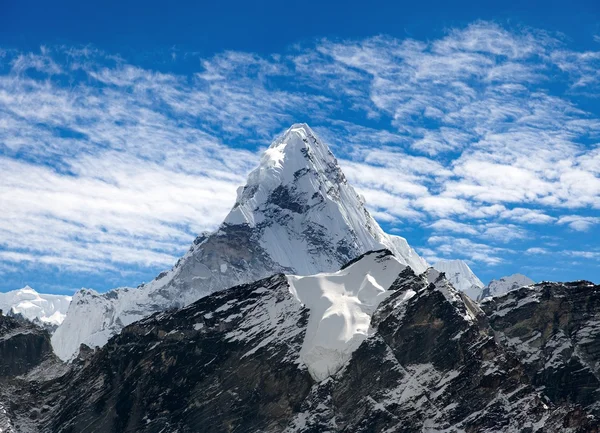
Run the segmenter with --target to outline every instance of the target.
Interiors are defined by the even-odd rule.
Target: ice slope
[[[492,280],[482,291],[479,298],[476,300],[481,300],[488,297],[493,297],[502,295],[510,291],[518,288],[535,284],[533,280],[526,276],[517,273],[512,275],[503,277],[498,280]]]
[[[7,315],[10,311],[14,314],[19,314],[30,321],[34,321],[38,320],[44,324],[55,325],[60,325],[64,319],[72,299],[72,296],[61,295],[41,294],[27,286],[22,289],[0,293],[0,309]]]
[[[400,273],[407,267],[386,251],[378,251],[366,255],[360,260],[337,272],[331,273],[323,273],[312,276],[288,276],[290,291],[298,300],[310,310],[310,316],[300,357],[316,380],[322,380],[334,373],[347,362],[353,352],[370,333],[371,316],[383,300],[392,293],[389,289]]]
[[[481,294],[484,285],[465,262],[461,260],[442,260],[434,264],[433,267],[437,270],[445,273],[446,277],[455,288],[463,292],[473,300],[478,300]]]
[[[278,272],[287,274],[306,275],[336,271],[345,263],[370,250],[390,249],[401,264],[411,266],[417,274],[426,270],[427,264],[408,244],[404,238],[386,235],[368,212],[361,198],[348,183],[335,158],[327,146],[321,142],[306,124],[295,124],[270,145],[262,157],[258,167],[249,174],[246,185],[238,189],[236,204],[217,231],[200,235],[173,268],[158,275],[154,281],[136,288],[117,289],[101,294],[91,291],[82,291],[75,294],[65,320],[53,335],[52,342],[55,351],[62,360],[72,359],[82,343],[91,346],[101,346],[128,324],[155,312],[187,305],[206,295],[235,285],[258,280]]]

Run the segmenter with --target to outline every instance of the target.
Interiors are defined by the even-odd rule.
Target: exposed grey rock
[[[0,378],[7,377],[11,377],[25,373],[40,363],[49,356],[53,356],[48,332],[23,318],[0,315]]]
[[[381,303],[371,319],[372,331],[341,369],[323,381],[313,379],[299,357],[310,312],[290,294],[288,279],[282,274],[213,294],[182,309],[157,314],[128,326],[104,347],[71,366],[68,372],[50,379],[28,378],[18,401],[22,414],[17,421],[33,415],[37,426],[31,431],[86,432],[92,425],[95,432],[324,432],[598,432],[597,402],[599,287],[583,281],[569,284],[545,283],[517,290],[483,304],[482,308],[453,288],[442,275],[432,282],[405,267],[389,289],[394,292]]]
[[[534,386],[542,388],[547,396],[557,403],[574,403],[582,406],[600,418],[600,287],[586,280],[569,283],[552,283],[546,282],[512,291],[503,296],[488,300],[481,304],[489,318],[490,324],[506,346],[520,358]]]

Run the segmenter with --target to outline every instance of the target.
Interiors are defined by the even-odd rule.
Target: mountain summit
[[[401,264],[410,266],[416,273],[422,273],[428,265],[408,244],[404,238],[385,234],[365,207],[365,203],[349,184],[331,151],[306,124],[295,124],[271,144],[262,157],[259,166],[250,173],[246,185],[238,189],[236,203],[217,231],[198,236],[188,251],[171,270],[160,273],[153,281],[136,289],[128,288],[117,289],[101,294],[91,290],[83,290],[75,294],[65,320],[53,335],[52,342],[55,351],[63,360],[72,359],[82,343],[90,346],[102,346],[125,326],[154,312],[187,305],[215,291],[260,279],[279,272],[288,274],[305,275],[336,271],[344,264],[370,250],[389,249]]]
[[[417,272],[425,271],[427,264],[408,245],[404,238],[385,234],[366,209],[363,200],[348,183],[334,156],[326,145],[321,142],[307,124],[295,124],[266,150],[258,167],[250,173],[246,186],[239,188],[237,202],[225,220],[224,225],[246,225],[259,233],[259,243],[280,266],[294,270],[296,274],[309,275],[325,271],[334,271],[348,261],[369,250],[387,248],[397,255],[404,264],[409,265]]]

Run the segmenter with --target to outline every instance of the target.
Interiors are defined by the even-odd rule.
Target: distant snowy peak
[[[349,184],[331,151],[306,124],[295,124],[271,144],[262,157],[258,166],[249,174],[246,185],[239,188],[234,206],[217,231],[203,234],[194,240],[189,250],[171,270],[161,273],[151,282],[136,289],[116,289],[103,294],[88,292],[76,295],[66,319],[53,336],[52,341],[55,352],[63,359],[71,359],[77,352],[82,342],[90,346],[102,346],[125,326],[155,312],[187,305],[211,293],[267,277],[276,273],[306,275],[337,271],[342,265],[368,251],[386,249],[391,251],[399,263],[410,266],[419,275],[429,266],[408,244],[404,238],[387,235],[369,213],[362,199]]]
[[[503,277],[498,280],[492,280],[482,291],[478,301],[488,297],[493,297],[502,295],[510,291],[529,285],[536,284],[533,280],[526,276],[517,273],[512,275]]]
[[[39,321],[43,324],[53,325],[56,326],[61,324],[64,319],[70,304],[72,300],[71,296],[62,295],[42,294],[39,293],[29,286],[25,286],[24,288],[4,293],[0,293],[0,310],[3,310],[4,314],[18,314],[33,322]]]
[[[473,300],[479,299],[484,285],[480,279],[475,275],[466,262],[459,260],[442,260],[433,265],[433,268],[440,272],[444,272],[449,282],[457,289],[463,292]]]

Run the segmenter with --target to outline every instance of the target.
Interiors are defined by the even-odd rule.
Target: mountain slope
[[[512,351],[520,357],[533,385],[537,387],[543,387],[549,398],[558,403],[567,402],[578,404],[590,410],[596,417],[600,416],[600,287],[588,281],[578,281],[570,283],[560,283],[546,282],[518,288],[500,296],[485,299],[481,305],[498,337]],[[596,418],[597,426],[600,426],[600,418]]]
[[[563,332],[578,338],[579,358],[595,369],[599,358],[593,318],[600,313],[597,301],[598,286],[581,283],[574,292],[562,285],[536,285],[530,294],[523,288],[493,302],[486,311],[456,289],[434,269],[418,276],[385,250],[367,253],[338,272],[303,278],[281,274],[209,295],[178,311],[159,313],[128,326],[82,364],[71,365],[71,373],[52,383],[36,382],[22,388],[31,404],[49,406],[35,424],[40,431],[81,433],[93,426],[95,432],[158,431],[203,432],[273,432],[304,433],[325,431],[340,432],[538,432],[595,432],[597,410],[593,398],[598,383],[588,380],[587,399],[569,400],[569,392],[579,388],[581,365],[551,362],[561,370],[556,377],[538,372],[522,354],[517,340],[529,345],[530,335],[518,336],[522,324],[547,343],[549,358],[535,361],[543,363],[564,353],[550,341]],[[589,309],[569,329],[568,321],[543,335],[535,329],[548,315],[577,314],[583,302]],[[321,352],[338,350],[348,356],[332,369],[314,369],[314,360],[309,355],[315,347]],[[564,393],[556,394],[553,386],[560,377]],[[17,414],[11,421],[16,427],[27,421]],[[576,336],[581,324],[587,334]]]
[[[259,166],[249,174],[247,184],[238,189],[237,200],[230,213],[216,232],[203,234],[194,241],[190,249],[171,270],[160,274],[155,280],[136,289],[118,289],[102,294],[90,290],[76,293],[65,320],[52,337],[54,351],[64,360],[72,358],[82,343],[92,346],[101,346],[125,326],[152,313],[186,305],[208,294],[234,285],[257,280],[278,272],[289,274],[304,275],[336,271],[341,265],[367,251],[386,248],[392,251],[400,263],[411,266],[416,272],[423,272],[428,266],[402,238],[385,234],[367,210],[360,197],[348,183],[334,156],[306,124],[292,125],[283,136],[273,142],[262,157]]]
[[[473,300],[478,300],[484,285],[465,262],[461,260],[442,260],[434,264],[433,267],[437,270],[445,273],[446,277],[455,288],[465,293]]]
[[[0,293],[0,310],[4,310],[4,314],[18,314],[31,321],[38,321],[42,324],[55,325],[60,325],[64,319],[72,298],[71,296],[62,295],[40,294],[30,287],[27,286],[22,289]]]
[[[529,278],[521,274],[513,274],[513,275],[500,278],[499,280],[492,280],[481,292],[477,300],[481,300],[487,297],[493,297],[502,295],[512,290],[514,290],[524,286],[535,284],[535,282]]]

